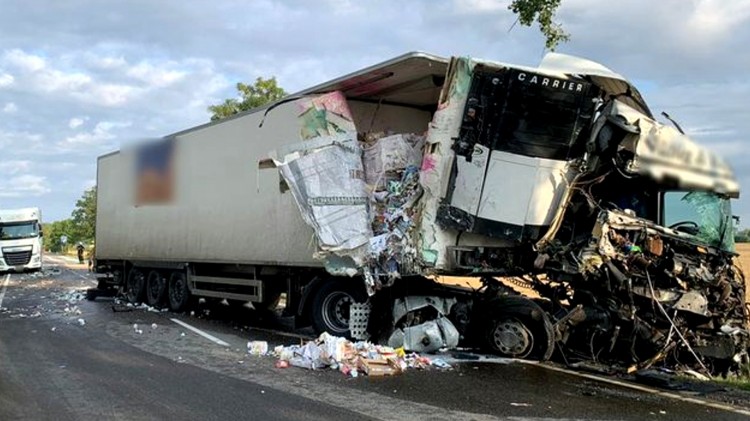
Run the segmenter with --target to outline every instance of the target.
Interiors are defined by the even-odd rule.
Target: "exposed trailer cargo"
[[[557,344],[580,354],[579,343],[595,357],[642,362],[678,349],[691,353],[703,369],[706,357],[726,362],[746,353],[745,339],[720,337],[722,330],[745,329],[744,278],[732,264],[730,198],[739,195],[738,183],[724,162],[674,128],[657,123],[638,91],[622,77],[596,63],[558,54],[548,54],[538,69],[465,58],[446,59],[421,53],[411,53],[298,93],[276,103],[221,121],[203,125],[99,158],[96,271],[109,275],[101,283],[120,285],[130,300],[184,310],[193,297],[213,297],[271,306],[286,292],[286,315],[334,334],[365,337],[420,351],[454,346],[461,340],[482,344],[507,356],[548,358]],[[482,276],[483,288],[478,292],[439,285],[427,277],[445,275]],[[499,283],[494,276],[525,276],[524,283],[546,297],[532,302]],[[693,337],[673,346],[673,336],[654,333],[679,325],[679,330],[700,328]],[[616,345],[622,341],[631,347],[627,356]],[[677,315],[692,314],[685,323]]]

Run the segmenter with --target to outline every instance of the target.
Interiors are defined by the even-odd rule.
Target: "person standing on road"
[[[80,241],[77,245],[77,254],[79,261],[80,265],[84,263],[84,252],[85,248],[83,244]]]

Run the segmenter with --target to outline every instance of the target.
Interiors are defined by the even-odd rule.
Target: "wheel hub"
[[[506,320],[498,323],[493,333],[494,347],[504,354],[516,357],[522,357],[528,354],[530,351],[533,339],[527,328],[521,323],[515,320]]]
[[[351,304],[353,300],[351,296],[343,292],[337,292],[329,295],[323,302],[323,317],[326,324],[337,331],[344,332],[349,329],[349,312]]]

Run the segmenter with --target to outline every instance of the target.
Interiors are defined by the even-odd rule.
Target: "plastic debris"
[[[50,330],[51,332],[55,332],[57,328],[56,327],[52,327]]]
[[[275,364],[275,367],[281,369],[287,368],[290,366],[288,361],[284,360],[277,360]]]
[[[151,328],[152,329],[154,330],[157,329],[158,325],[156,323],[152,323]]]
[[[80,326],[84,326],[86,323],[84,319],[80,318],[77,321]]]
[[[247,344],[248,353],[252,355],[261,356],[259,355],[264,355],[268,353],[268,343],[265,341],[249,341]]]
[[[272,353],[279,359],[276,363],[276,368],[286,368],[290,365],[311,370],[326,369],[338,370],[346,376],[357,377],[361,373],[371,376],[386,376],[399,374],[409,369],[426,369],[432,366],[443,369],[452,368],[449,364],[439,358],[433,361],[414,352],[407,352],[402,348],[396,348],[373,344],[367,341],[353,342],[341,337],[337,337],[324,333],[316,340],[307,342],[303,345],[277,346]]]

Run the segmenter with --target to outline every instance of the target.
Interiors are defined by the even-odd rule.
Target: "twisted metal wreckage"
[[[693,142],[678,128],[657,123],[637,90],[622,77],[593,62],[552,53],[535,69],[463,58],[453,58],[426,136],[359,131],[354,126],[343,95],[336,91],[311,101],[302,119],[315,109],[317,118],[307,125],[307,141],[276,153],[275,159],[306,220],[315,230],[320,256],[331,274],[364,277],[370,297],[366,304],[351,304],[350,335],[422,352],[463,344],[484,346],[510,357],[548,359],[554,354],[564,362],[587,360],[631,370],[658,365],[694,369],[708,375],[734,372],[748,362],[748,323],[744,276],[734,263],[733,227],[729,199],[739,196],[739,187],[730,169],[712,153]],[[476,291],[436,284],[428,277],[441,274],[480,277],[484,286]],[[515,277],[514,284],[535,290],[540,298],[527,299],[495,277]]]

